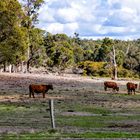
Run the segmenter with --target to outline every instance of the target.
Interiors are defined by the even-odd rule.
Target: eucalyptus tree
[[[137,46],[137,50],[135,58],[136,58],[138,64],[137,65],[135,68],[138,72],[140,77],[140,39],[137,39],[136,42]]]
[[[28,68],[29,66],[30,65],[38,67],[45,64],[43,64],[45,61],[46,57],[44,44],[44,40],[43,35],[44,37],[44,31],[40,30],[42,29],[37,28],[33,28],[30,32],[31,37],[30,40],[31,44],[30,45],[30,53],[29,57],[30,56],[27,62]]]
[[[25,54],[25,52],[27,48],[27,32],[26,28],[22,26],[23,19],[25,18],[24,12],[22,10],[21,6],[17,0],[3,0],[1,1],[0,2],[0,63],[4,64],[4,72],[5,70],[6,65],[16,64],[15,65],[26,59]]]
[[[84,60],[84,51],[82,47],[83,46],[83,42],[80,38],[78,33],[74,33],[74,37],[70,38],[71,39],[71,43],[70,43],[73,49],[73,53],[74,63],[76,64],[81,61]]]
[[[140,59],[140,45],[139,40],[135,40],[137,41],[129,41],[128,48],[126,54],[125,60],[124,63],[124,67],[130,70],[135,70],[139,71]]]
[[[49,58],[48,62],[49,66],[54,67],[54,66],[58,68],[59,69],[64,69],[69,66],[73,64],[74,60],[73,49],[71,42],[71,40],[67,35],[63,34],[59,34],[53,35],[49,33],[47,33],[45,38],[44,41],[44,45],[46,49],[46,53]]]
[[[116,79],[117,79],[117,69],[116,54],[116,50],[114,45],[115,45],[113,40],[109,38],[104,38],[102,41],[102,43],[98,51],[98,53],[96,57],[97,60],[101,62],[101,61],[105,62],[109,62],[109,65],[111,65],[112,71],[112,75],[113,77],[111,78]]]
[[[38,20],[39,10],[44,2],[44,0],[23,0],[23,6],[24,12],[26,16],[26,19],[23,24],[25,28],[26,27],[28,31],[28,40],[29,40],[27,52],[27,72],[29,72],[30,62],[33,56],[32,55],[32,51],[34,47],[36,48],[36,46],[40,47],[38,46],[40,45],[36,45],[34,46],[34,44],[33,40],[37,39],[36,38],[34,34],[36,33],[38,32],[34,32],[35,24],[36,24],[40,21]],[[38,35],[36,34],[38,38],[39,37],[39,38],[42,36],[38,37],[42,34],[40,34]],[[36,44],[37,44],[37,40],[35,43]],[[32,39],[33,38],[35,39]]]

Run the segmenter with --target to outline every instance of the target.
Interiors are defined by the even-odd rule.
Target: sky
[[[43,5],[39,11],[39,24],[36,26],[47,31],[53,34],[61,33],[65,33],[69,36],[74,36],[74,32],[78,33],[81,38],[98,39],[104,38],[105,37],[109,37],[115,39],[128,40],[140,38],[140,0],[45,0],[45,4]]]

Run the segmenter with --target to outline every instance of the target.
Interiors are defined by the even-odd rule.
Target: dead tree
[[[112,66],[112,77],[113,75],[112,79],[114,80],[117,80],[118,76],[117,78],[117,69],[116,56],[116,51],[114,45],[113,46],[113,50],[110,54],[110,59]]]

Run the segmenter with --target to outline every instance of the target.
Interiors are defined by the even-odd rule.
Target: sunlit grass
[[[83,133],[64,133],[66,134],[57,132],[55,133],[47,133],[49,132],[43,133],[43,132],[41,133],[29,133],[21,134],[15,135],[17,134],[10,134],[6,135],[4,134],[0,136],[1,140],[51,140],[49,139],[58,140],[64,138],[140,138],[140,133],[136,133],[120,132],[99,132],[87,133],[89,132]]]
[[[103,93],[99,94],[95,93],[96,94],[88,93],[89,94],[83,93],[72,100],[58,100],[54,101],[55,111],[55,119],[57,132],[51,133],[48,131],[51,127],[49,109],[47,101],[27,102],[28,103],[20,102],[10,102],[0,103],[0,124],[1,128],[8,127],[12,129],[12,127],[23,130],[27,130],[20,133],[16,132],[11,134],[5,133],[1,134],[0,139],[7,140],[14,140],[18,139],[23,140],[37,139],[38,140],[55,139],[57,140],[63,138],[140,138],[140,134],[136,132],[138,132],[139,126],[134,124],[140,121],[140,109],[135,106],[128,108],[127,105],[128,101],[135,102],[139,101],[140,95],[130,96],[123,94],[113,94]],[[114,103],[126,103],[126,108],[120,107],[116,107],[108,106]],[[132,123],[131,127],[134,133],[127,132],[130,122]],[[73,128],[76,128],[76,132],[74,132]],[[103,103],[110,103],[107,105],[101,103]],[[30,130],[33,130],[33,133],[30,133]],[[71,128],[72,132],[67,129]],[[70,113],[67,115],[62,113]],[[82,113],[86,115],[82,117]],[[72,115],[73,112],[76,115]],[[116,130],[114,132],[110,130]],[[81,113],[79,116],[78,113]],[[128,123],[128,128],[127,126]]]

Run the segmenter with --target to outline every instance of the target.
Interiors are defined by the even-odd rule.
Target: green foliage
[[[127,69],[131,70],[135,70],[136,69],[137,71],[139,71],[139,69],[137,69],[136,68],[136,67],[140,65],[140,48],[138,46],[137,44],[137,46],[133,47],[135,46],[131,46],[128,48],[126,58],[125,58],[123,66]]]
[[[125,77],[134,78],[138,78],[139,77],[137,73],[136,75],[134,72],[124,68],[121,66],[119,67],[118,68],[118,77]]]
[[[0,7],[1,11],[0,18],[0,30],[1,28],[0,37],[0,62],[3,63],[7,62],[13,64],[19,63],[21,61],[25,59],[25,57],[24,57],[27,47],[27,41],[28,43],[27,36],[27,32],[26,28],[22,26],[22,22],[23,20],[24,14],[20,5],[18,1],[16,0],[7,0],[3,1],[0,1]]]
[[[0,3],[1,14],[0,15],[0,63],[5,64],[12,64],[16,65],[24,61],[27,61],[27,65],[36,66],[36,67],[43,66],[57,67],[61,69],[64,69],[73,65],[77,65],[83,68],[84,72],[83,75],[104,76],[110,76],[112,72],[112,68],[106,66],[115,61],[112,59],[113,49],[112,51],[114,45],[116,55],[115,56],[116,61],[118,68],[118,77],[139,77],[140,73],[140,43],[139,39],[131,41],[113,40],[107,37],[103,39],[99,40],[85,39],[81,39],[78,33],[74,33],[74,37],[69,37],[65,34],[57,34],[53,35],[50,33],[43,34],[45,32],[37,28],[35,28],[35,24],[38,23],[38,13],[40,8],[44,2],[44,0],[24,0],[22,7],[17,0],[2,0]]]
[[[40,67],[38,66],[42,66],[46,61],[44,60],[47,58],[45,54],[45,49],[43,45],[44,41],[43,38],[44,40],[43,35],[44,37],[44,31],[41,30],[37,28],[33,28],[30,32],[30,43],[31,41],[30,46],[30,59],[29,59],[31,64],[29,65],[33,66],[35,66],[33,65]]]
[[[52,49],[51,47],[51,51],[52,55],[51,53],[51,58],[53,61],[53,65],[59,67],[65,68],[69,65],[73,63],[73,51],[69,49],[70,45],[65,42],[61,42],[59,45],[59,43],[55,43],[55,45]]]
[[[80,62],[78,65],[78,67],[84,69],[84,75],[100,76],[101,76],[105,75],[106,71],[105,73],[105,66],[108,64],[105,62],[99,62],[87,61],[83,61],[85,62]]]
[[[74,63],[75,62],[76,63],[81,62],[84,58],[84,50],[80,47],[76,45],[73,47]]]
[[[73,64],[74,60],[73,49],[70,43],[70,39],[64,34],[60,34],[52,35],[48,33],[45,38],[44,40],[44,44],[46,48],[46,53],[49,58],[47,64],[52,67],[55,66],[61,69],[61,68],[64,69],[72,64]]]
[[[44,57],[41,57],[40,54],[43,53],[42,48],[41,46],[43,41],[43,37],[41,29],[35,28],[35,26],[34,25],[38,23],[38,18],[39,10],[42,5],[44,2],[44,0],[22,0],[24,1],[23,4],[23,9],[26,17],[23,22],[24,23],[22,23],[24,27],[26,27],[28,32],[28,36],[27,36],[29,41],[27,51],[27,61],[26,59],[27,63],[27,70],[29,73],[29,68],[32,62],[35,61],[36,61],[35,59],[37,59],[38,63],[35,63],[40,65],[42,64],[38,64],[41,62],[43,62],[43,59]],[[38,55],[37,55],[34,53],[38,53]],[[39,54],[38,52],[39,50]],[[42,55],[44,56],[44,54]]]
[[[109,57],[109,54],[112,48],[113,44],[113,40],[112,40],[108,38],[104,38],[102,42],[102,44],[99,49],[98,51],[97,58],[96,57],[97,61],[108,61]]]
[[[34,24],[38,23],[38,13],[40,8],[44,2],[44,0],[23,0],[24,2],[23,6],[24,10],[25,13],[27,17],[25,23],[24,21],[24,26],[26,26],[29,30],[29,28],[34,27],[33,22]]]
[[[110,77],[112,73],[112,67],[109,67],[109,64],[105,62],[99,62],[87,61],[83,61],[85,62],[80,62],[78,65],[78,67],[83,69],[84,70],[83,75],[86,76],[86,75],[95,76]],[[139,76],[139,75],[134,73],[134,72],[124,68],[121,66],[120,65],[117,69],[118,73],[118,77],[123,77],[138,78]]]

